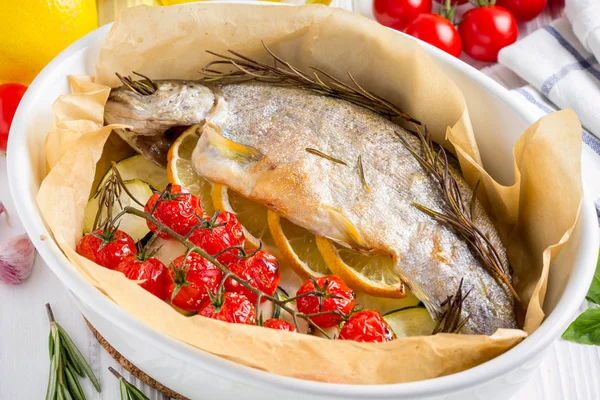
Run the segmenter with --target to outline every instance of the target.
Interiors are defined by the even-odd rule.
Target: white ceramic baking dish
[[[94,66],[100,45],[110,27],[104,26],[81,39],[65,50],[38,75],[23,98],[12,125],[8,153],[8,171],[10,187],[19,216],[43,259],[68,289],[84,315],[116,350],[153,378],[190,399],[259,399],[263,400],[306,399],[508,399],[531,374],[552,341],[558,338],[571,320],[584,297],[593,275],[599,240],[596,216],[591,201],[585,199],[580,218],[572,238],[552,267],[555,272],[551,274],[545,308],[547,318],[537,331],[510,351],[478,367],[453,375],[414,383],[367,386],[328,384],[283,377],[242,366],[201,351],[161,334],[132,317],[98,291],[68,265],[68,261],[53,241],[40,215],[35,200],[44,172],[43,143],[52,120],[51,105],[59,95],[68,92],[67,74],[94,74]],[[511,183],[513,175],[512,148],[519,135],[540,116],[491,79],[464,63],[424,43],[424,48],[461,89],[465,95],[485,166],[503,184]]]

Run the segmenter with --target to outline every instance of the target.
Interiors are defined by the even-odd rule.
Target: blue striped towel
[[[512,91],[542,115],[552,112],[560,108],[571,108],[577,113],[584,127],[583,136],[584,148],[582,158],[583,177],[587,195],[595,199],[597,213],[600,220],[600,140],[600,66],[596,58],[583,47],[573,33],[569,20],[559,19],[549,25],[534,32],[501,51],[499,57],[499,61],[530,84]]]

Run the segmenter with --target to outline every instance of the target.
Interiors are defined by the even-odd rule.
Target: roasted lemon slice
[[[230,212],[235,214],[243,228],[246,240],[247,247],[252,248],[257,248],[262,240],[264,247],[270,248],[274,246],[273,238],[269,230],[267,219],[267,207],[250,200],[221,184],[215,184],[212,193],[212,197],[214,209]]]
[[[402,298],[406,297],[406,289],[399,277],[393,270],[394,264],[391,258],[383,255],[367,254],[362,253],[336,245],[332,241],[317,236],[316,240],[317,246],[322,256],[330,270],[344,280],[348,286],[355,290],[379,297],[398,298]]]
[[[205,214],[210,215],[214,213],[215,208],[213,207],[211,195],[212,189],[212,184],[197,174],[193,167],[191,159],[193,151],[198,141],[199,135],[198,125],[193,125],[181,134],[179,138],[172,145],[168,153],[167,176],[170,183],[177,184],[185,187],[193,194],[199,197]]]
[[[311,277],[320,277],[331,273],[319,251],[316,244],[316,236],[309,231],[290,222],[284,218],[280,218],[274,211],[268,210],[268,225],[275,244],[284,259],[301,278],[305,280]]]

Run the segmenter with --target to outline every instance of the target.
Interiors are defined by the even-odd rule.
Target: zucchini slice
[[[146,220],[134,215],[126,214],[120,220],[119,225],[119,229],[129,234],[136,242],[142,238],[150,231],[147,225]],[[139,179],[134,179],[123,182],[134,197],[143,204],[154,194],[149,184]],[[99,208],[98,203],[99,199],[93,196],[88,202],[85,210],[84,221],[84,234],[91,231]],[[123,207],[127,206],[131,206],[138,209],[143,210],[144,207],[138,204],[123,190],[120,201]],[[121,212],[121,207],[117,201],[113,207],[113,216]]]

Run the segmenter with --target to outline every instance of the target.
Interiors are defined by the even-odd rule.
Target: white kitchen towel
[[[535,88],[559,108],[571,108],[575,110],[585,128],[596,136],[600,138],[600,67],[595,57],[583,47],[574,34],[568,20],[564,18],[555,21],[549,25],[532,33],[514,44],[503,49],[499,55],[499,62],[509,68]]]
[[[584,47],[589,51],[594,54],[597,60],[600,59],[600,0],[566,0],[565,5],[565,13],[573,28],[574,33]]]
[[[593,136],[585,128],[582,133],[582,138],[584,145],[582,151],[582,171],[585,193],[588,196],[595,202],[596,212],[600,223],[600,140]],[[533,107],[540,116],[556,111],[557,107],[540,94],[536,89],[531,86],[524,86],[511,91],[514,95],[520,98],[524,103],[524,107]]]

